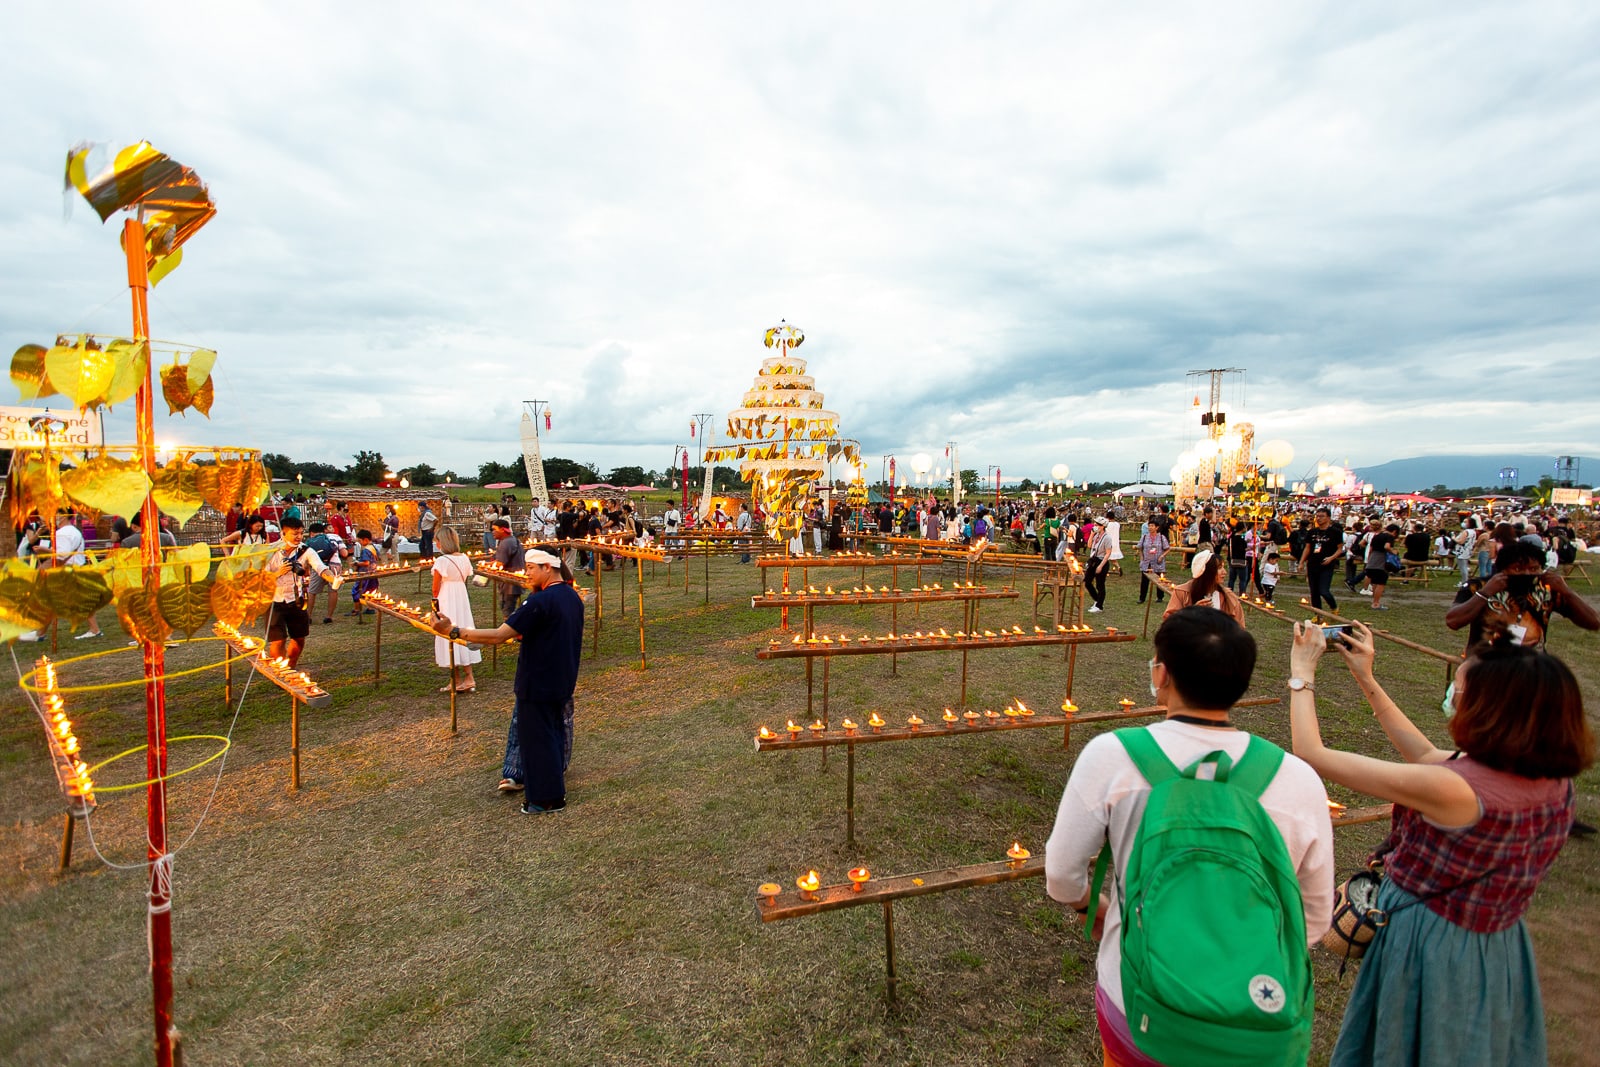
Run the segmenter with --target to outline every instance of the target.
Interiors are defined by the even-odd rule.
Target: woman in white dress
[[[475,574],[472,563],[461,550],[458,535],[453,527],[441,526],[436,541],[439,554],[434,558],[432,568],[432,588],[437,610],[464,629],[475,626],[466,582]],[[479,651],[458,644],[454,651],[454,663],[461,672],[456,683],[457,693],[475,692],[473,665],[482,659]],[[442,637],[436,638],[435,657],[437,666],[449,668],[452,663],[450,641]],[[447,683],[439,692],[449,692],[451,686]]]

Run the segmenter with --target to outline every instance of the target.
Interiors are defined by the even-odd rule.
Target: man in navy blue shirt
[[[566,738],[563,710],[573,696],[579,671],[585,610],[581,596],[572,585],[562,579],[560,559],[539,549],[525,552],[526,573],[534,581],[534,591],[506,621],[494,630],[461,628],[442,615],[434,617],[434,632],[452,639],[492,644],[521,640],[514,682],[513,720],[516,726],[525,785],[524,815],[560,811],[566,804],[564,779]]]

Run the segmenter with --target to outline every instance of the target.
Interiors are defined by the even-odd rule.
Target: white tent
[[[1150,499],[1170,497],[1174,494],[1172,484],[1138,483],[1120,488],[1114,491],[1113,496],[1120,499],[1126,497],[1138,497]]]

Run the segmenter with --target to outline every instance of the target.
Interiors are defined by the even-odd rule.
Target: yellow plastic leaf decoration
[[[162,617],[171,628],[189,637],[212,617],[210,598],[212,584],[209,580],[195,581],[182,580],[168,583],[164,576],[163,583],[158,595],[158,604]]]
[[[243,489],[247,476],[246,461],[238,460],[219,460],[215,466],[215,494],[205,498],[208,503],[219,511],[226,512],[234,502],[243,502]]]
[[[192,407],[209,417],[209,410],[214,398],[214,390],[208,374],[204,381],[196,388],[190,387],[188,367],[176,362],[163,368],[161,374],[163,396],[169,406],[169,414],[176,414]]]
[[[43,602],[37,580],[40,572],[26,562],[16,559],[8,559],[0,569],[0,619],[16,627],[21,627],[20,632],[42,628],[51,618],[50,610]]]
[[[130,590],[140,588],[143,583],[143,567],[140,548],[111,549],[105,553],[101,567],[116,597]]]
[[[210,591],[211,609],[218,619],[236,627],[241,626],[259,617],[271,602],[275,593],[276,579],[261,567],[274,548],[269,550],[248,555],[241,551],[219,563]]]
[[[65,502],[58,469],[58,461],[54,454],[33,451],[14,453],[10,473],[10,492],[13,515],[25,516],[34,511],[48,522],[53,520],[55,513]]]
[[[23,344],[14,354],[10,370],[11,380],[18,390],[20,400],[24,402],[52,395],[57,391],[50,383],[46,371],[45,358],[47,351],[44,347],[36,344]]]
[[[218,354],[214,350],[198,349],[191,353],[186,365],[187,384],[191,392],[199,390],[209,378]]]
[[[270,476],[259,461],[243,461],[244,475],[238,499],[242,502],[247,512],[253,511],[267,499],[270,491]]]
[[[200,582],[206,578],[210,571],[211,551],[209,544],[200,543],[165,551],[161,572],[161,581],[163,585],[181,581]]]
[[[101,513],[130,517],[138,511],[152,487],[138,460],[120,460],[105,454],[88,459],[76,468],[60,475],[60,484],[66,495]]]
[[[226,511],[226,506],[217,504],[220,483],[218,466],[214,464],[197,464],[193,466],[196,487],[202,501],[215,507],[220,511]]]
[[[152,481],[151,492],[159,509],[171,515],[181,525],[186,524],[200,508],[204,501],[200,491],[199,468],[187,460],[180,457],[172,460],[163,468],[157,471]]]
[[[112,356],[115,368],[112,381],[106,390],[105,403],[110,407],[134,397],[141,385],[147,380],[150,355],[148,343],[125,340],[117,340],[108,345],[106,351]]]
[[[160,613],[158,605],[158,598],[152,587],[138,586],[120,593],[115,600],[119,618],[126,632],[135,639],[145,643],[164,643],[171,632],[171,628]]]
[[[76,625],[112,601],[112,592],[105,574],[96,566],[55,567],[40,572],[38,580],[40,602],[55,615]]]
[[[115,360],[107,351],[80,345],[71,347],[58,345],[48,350],[45,356],[45,373],[58,391],[68,398],[81,410],[101,403],[115,376]]]

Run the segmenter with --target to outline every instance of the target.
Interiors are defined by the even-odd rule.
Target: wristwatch
[[[459,639],[461,634],[461,629],[458,625],[452,627],[449,633],[449,639],[453,641]]]
[[[1314,685],[1310,682],[1304,679],[1297,677],[1290,677],[1287,682],[1287,688],[1293,692],[1314,692]]]

